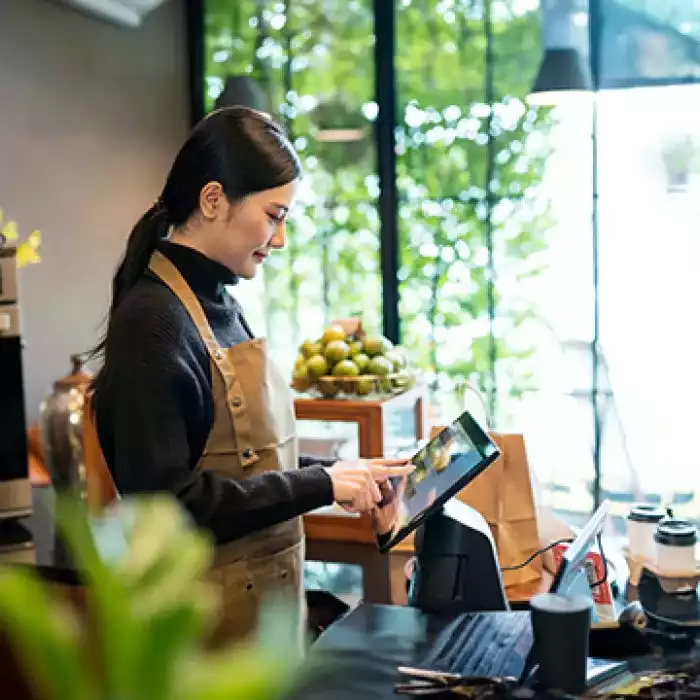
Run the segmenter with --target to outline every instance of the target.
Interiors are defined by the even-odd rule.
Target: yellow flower
[[[9,221],[5,224],[4,224],[0,230],[0,234],[8,242],[17,240],[19,236],[18,235],[18,230],[16,222],[12,221]]]
[[[35,230],[28,236],[26,241],[18,245],[17,250],[17,264],[19,269],[25,265],[39,263],[41,259],[39,253],[39,249],[41,242],[41,231]]]
[[[17,250],[16,258],[18,269],[26,265],[40,262],[39,250],[41,242],[41,234],[39,230],[34,230],[29,234],[24,242],[16,244]],[[4,243],[11,242],[16,242],[19,238],[18,227],[16,221],[4,221],[4,213],[0,208],[0,248]]]

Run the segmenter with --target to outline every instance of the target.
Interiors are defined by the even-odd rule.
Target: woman
[[[270,253],[285,246],[285,224],[302,174],[298,158],[282,131],[265,115],[239,106],[213,113],[197,125],[177,155],[159,199],[134,227],[115,277],[106,336],[97,351],[104,353],[104,366],[94,382],[93,402],[100,447],[120,493],[173,492],[200,526],[210,529],[218,544],[214,577],[221,585],[225,601],[220,640],[243,637],[255,627],[261,594],[274,587],[287,590],[303,609],[302,565],[304,560],[302,514],[335,501],[354,511],[371,511],[381,499],[378,484],[408,471],[403,461],[385,460],[338,462],[331,467],[315,466],[299,469],[293,402],[286,382],[268,358],[264,339],[256,339],[226,286],[254,277]]]

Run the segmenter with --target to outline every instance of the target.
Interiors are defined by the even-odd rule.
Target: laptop
[[[509,677],[525,680],[535,667],[534,642],[529,611],[465,613],[452,622],[439,634],[427,656],[420,662],[419,667],[463,675],[481,677]],[[600,533],[609,510],[609,502],[605,501],[597,510],[565,553],[550,587],[550,592],[562,595],[584,595],[592,599],[587,576],[584,567],[587,554]],[[626,672],[629,668],[626,662],[611,661],[589,658],[587,674],[587,687],[598,686]]]

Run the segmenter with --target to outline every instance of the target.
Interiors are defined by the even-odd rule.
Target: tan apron
[[[165,256],[156,251],[148,266],[178,297],[192,318],[208,350],[211,360],[211,371],[214,406],[214,422],[197,469],[212,472],[240,481],[267,472],[298,469],[298,451],[293,398],[287,383],[281,373],[269,359],[265,339],[253,339],[224,350],[219,346],[198,300],[177,269]],[[242,639],[256,629],[262,598],[273,590],[291,599],[297,615],[300,644],[304,635],[306,612],[303,582],[304,544],[302,518],[295,518],[218,547],[211,579],[221,590],[223,602],[222,618],[214,640],[216,645]]]

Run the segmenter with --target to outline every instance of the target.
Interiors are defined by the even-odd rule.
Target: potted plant
[[[669,191],[682,191],[687,188],[691,174],[696,171],[698,162],[698,147],[692,136],[686,135],[669,142],[662,150],[662,157],[666,171],[667,179],[667,187]]]
[[[293,625],[278,603],[265,611],[259,640],[249,645],[209,652],[205,644],[217,609],[216,595],[202,579],[211,562],[212,548],[207,537],[189,526],[177,502],[162,496],[123,501],[118,516],[90,523],[80,499],[65,496],[58,499],[57,514],[59,528],[86,585],[89,612],[86,617],[51,594],[30,568],[6,567],[0,571],[0,622],[26,671],[39,700],[269,700],[285,688],[299,660],[292,645]]]

